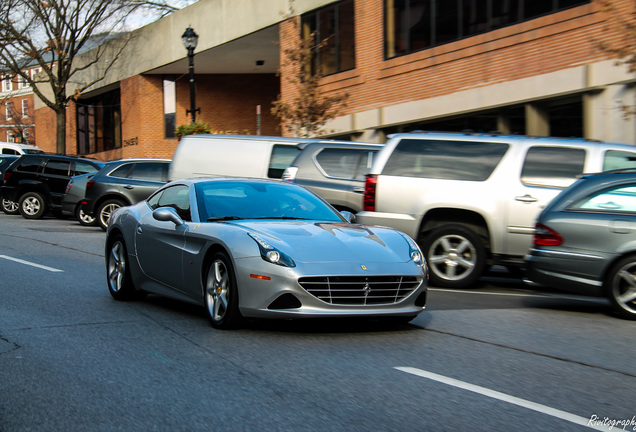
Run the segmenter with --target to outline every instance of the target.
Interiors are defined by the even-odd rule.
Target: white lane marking
[[[393,367],[396,369],[414,375],[429,379],[476,393],[543,413],[564,420],[596,430],[607,431],[608,429],[596,425],[589,419],[543,405],[486,388],[461,381],[441,375],[411,367]]]
[[[27,265],[45,270],[52,272],[63,272],[63,270],[58,269],[38,264],[24,260],[4,255],[0,255],[0,258],[8,260]]]

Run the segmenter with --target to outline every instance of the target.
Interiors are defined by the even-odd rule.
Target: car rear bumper
[[[565,253],[545,250],[531,249],[525,261],[527,282],[548,286],[583,295],[599,296],[603,295],[602,276],[605,261],[604,257],[586,254],[572,253]]]
[[[17,201],[17,191],[14,187],[8,186],[3,186],[1,187],[0,188],[0,194],[2,197],[2,199],[8,200],[13,202]]]

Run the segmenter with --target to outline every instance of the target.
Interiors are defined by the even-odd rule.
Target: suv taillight
[[[3,179],[3,183],[6,184],[7,184],[11,175],[11,172],[7,171],[5,171]]]
[[[65,191],[65,194],[68,194],[70,191],[72,187],[73,180],[72,179],[68,181],[67,187]]]
[[[364,196],[363,203],[363,207],[364,211],[375,211],[376,203],[376,195],[377,179],[377,175],[371,174],[366,176]]]
[[[535,229],[534,238],[534,242],[535,246],[557,246],[562,244],[564,240],[560,234],[548,227],[540,224],[536,224]]]
[[[95,181],[93,180],[88,180],[86,184],[86,188],[87,190],[92,187],[95,183]]]

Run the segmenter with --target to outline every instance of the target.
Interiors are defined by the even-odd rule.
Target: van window
[[[6,154],[15,155],[19,154],[19,152],[15,150],[7,148],[3,148],[2,150],[2,154]]]
[[[607,171],[621,169],[636,168],[636,153],[632,152],[612,150],[607,150],[605,154],[603,162],[603,171]]]
[[[384,169],[382,174],[386,175],[440,179],[477,181],[485,181],[492,173],[510,146],[505,143],[437,140],[403,139],[398,144],[392,153]]]
[[[300,151],[295,145],[287,145],[277,144],[273,146],[268,172],[268,177],[270,178],[281,179],[285,169],[290,166],[293,161]]]
[[[580,148],[552,147],[545,146],[536,146],[529,149],[525,159],[521,175],[521,181],[527,185],[532,185],[563,188],[568,186],[574,182],[577,176],[583,173],[585,160],[585,151]]]

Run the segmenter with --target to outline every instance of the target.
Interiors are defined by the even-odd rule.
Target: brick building
[[[9,74],[0,74],[0,141],[30,144],[36,144],[34,129],[35,125],[34,108],[34,94],[32,89],[26,81],[18,77],[15,77]],[[40,67],[32,67],[25,70],[27,74],[35,75],[40,71]]]
[[[414,130],[476,130],[535,135],[574,136],[636,144],[636,122],[623,116],[620,105],[636,105],[636,77],[623,66],[617,66],[599,46],[599,41],[621,44],[621,20],[633,19],[636,6],[631,0],[615,0],[617,11],[605,13],[597,0],[339,0],[261,0],[202,0],[134,32],[115,68],[68,109],[67,154],[87,154],[104,160],[120,157],[171,157],[177,143],[173,127],[190,121],[186,111],[190,107],[187,57],[180,36],[190,26],[200,35],[195,57],[196,104],[201,110],[200,119],[209,123],[214,133],[230,133],[276,135],[281,133],[280,122],[270,114],[271,105],[280,93],[286,101],[295,97],[295,87],[286,79],[290,71],[283,67],[279,74],[281,51],[294,44],[297,31],[327,41],[313,60],[324,76],[320,87],[325,94],[349,93],[347,104],[340,116],[328,124],[332,137],[383,143],[389,133]],[[39,147],[54,152],[55,120],[51,112],[36,101],[36,136]],[[85,72],[90,81],[100,69],[98,64]]]

